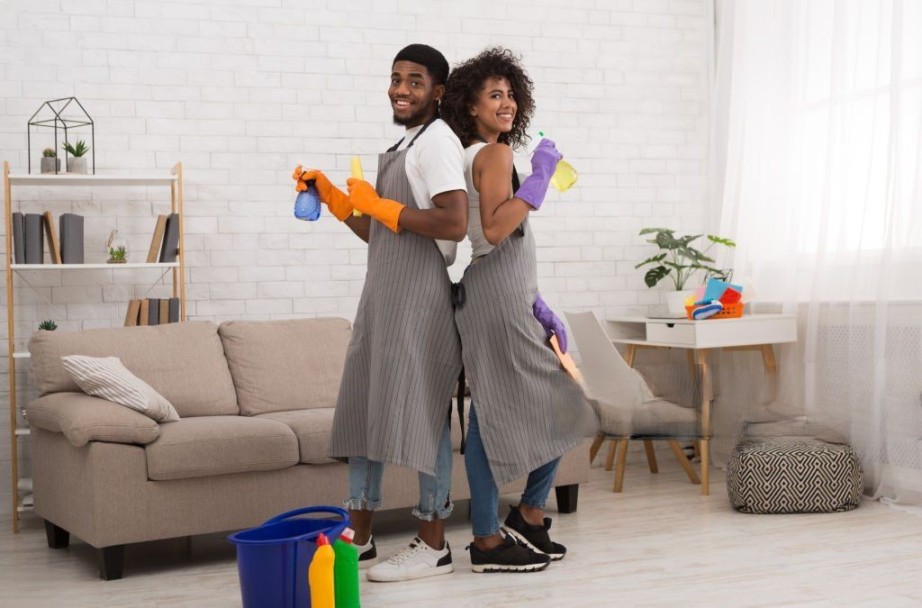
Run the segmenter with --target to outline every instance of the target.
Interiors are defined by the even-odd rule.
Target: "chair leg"
[[[673,439],[666,440],[667,441],[675,456],[693,484],[700,484],[701,482],[696,471],[687,458],[677,440]]]
[[[613,491],[618,494],[622,491],[628,445],[629,439],[623,438],[617,441],[617,458],[615,470],[614,486]]]
[[[613,464],[616,448],[618,444],[618,440],[613,438],[610,442],[606,458],[605,467],[605,471],[611,471],[613,467]]]
[[[649,468],[652,474],[658,474],[658,468],[653,444],[651,439],[644,439],[643,442]]]
[[[603,433],[599,433],[595,438],[591,447],[590,448],[589,459],[590,467],[598,453],[605,440],[605,436]]]

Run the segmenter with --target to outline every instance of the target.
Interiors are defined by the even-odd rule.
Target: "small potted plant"
[[[78,140],[74,146],[69,143],[64,143],[63,148],[70,156],[67,160],[67,172],[72,173],[87,174],[87,160],[84,155],[91,149],[84,140]]]
[[[55,322],[51,320],[44,320],[39,324],[38,328],[39,330],[52,331],[56,330],[57,326]]]
[[[41,173],[56,173],[60,171],[60,160],[56,156],[56,151],[52,148],[46,148],[43,152],[43,156],[41,160]]]
[[[653,266],[645,273],[644,280],[647,286],[652,288],[668,276],[671,280],[675,291],[666,294],[670,313],[685,314],[684,299],[692,294],[691,290],[686,291],[686,286],[690,278],[699,271],[704,271],[704,279],[711,277],[728,280],[733,271],[715,268],[715,260],[706,254],[717,244],[732,248],[737,245],[734,241],[713,235],[706,235],[709,244],[702,250],[697,249],[691,245],[704,234],[675,236],[675,230],[662,228],[645,228],[640,231],[639,235],[656,235],[647,241],[657,245],[662,252],[639,263],[634,267]]]
[[[110,233],[109,237],[107,241],[106,249],[108,256],[107,263],[114,264],[122,264],[127,262],[128,258],[128,249],[126,241],[118,236],[118,229],[113,229]]]

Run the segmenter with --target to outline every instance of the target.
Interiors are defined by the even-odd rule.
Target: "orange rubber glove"
[[[347,179],[350,201],[354,209],[377,220],[396,233],[400,231],[398,223],[399,215],[406,206],[398,202],[388,199],[380,198],[369,182],[360,179],[351,178]]]
[[[350,203],[348,195],[343,192],[332,184],[322,171],[314,169],[303,170],[300,164],[295,169],[292,176],[296,181],[296,191],[301,192],[307,190],[307,182],[313,180],[321,201],[328,206],[329,210],[339,221],[343,221],[352,215],[353,207]]]

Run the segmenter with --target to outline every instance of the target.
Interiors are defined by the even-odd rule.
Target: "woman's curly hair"
[[[513,147],[524,146],[529,138],[526,133],[534,108],[534,101],[532,95],[533,83],[520,65],[519,60],[510,50],[498,46],[484,51],[475,57],[460,64],[453,69],[446,83],[446,90],[440,105],[441,117],[453,130],[465,146],[479,138],[474,119],[470,113],[470,108],[476,104],[477,98],[488,80],[492,78],[503,77],[507,79],[512,89],[517,108],[511,131],[500,134],[498,141]]]

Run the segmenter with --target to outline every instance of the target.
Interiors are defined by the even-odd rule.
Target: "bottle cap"
[[[354,544],[354,530],[346,526],[340,536],[340,540],[341,540],[349,544]]]
[[[319,533],[317,539],[317,546],[319,547],[325,545],[329,545],[330,543],[328,538],[323,533]]]

